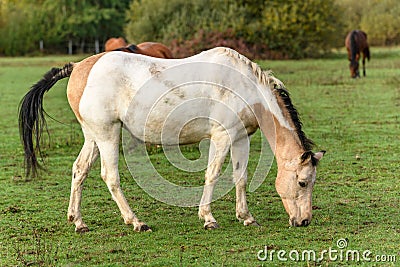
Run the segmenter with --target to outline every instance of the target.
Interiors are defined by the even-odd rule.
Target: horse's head
[[[285,209],[289,215],[289,224],[292,226],[306,226],[310,224],[312,216],[312,192],[316,178],[316,168],[317,164],[323,156],[325,151],[318,152],[314,154],[310,151],[304,153],[298,158],[294,160],[288,161],[278,168],[278,173],[276,181],[276,189],[279,195],[281,196]]]
[[[351,77],[354,78],[360,77],[359,70],[359,62],[357,61],[352,61],[350,64],[350,69]]]

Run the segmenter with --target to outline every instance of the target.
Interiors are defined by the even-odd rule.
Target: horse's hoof
[[[247,226],[251,226],[260,227],[261,226],[257,221],[253,221],[253,222],[246,225]]]
[[[152,232],[151,228],[145,224],[142,224],[140,225],[136,227],[135,226],[135,231],[140,232]]]
[[[76,227],[75,232],[78,233],[82,234],[88,232],[89,232],[89,228],[86,226],[82,226],[84,227],[77,228]]]
[[[211,222],[207,224],[203,227],[207,230],[212,230],[216,229],[220,227],[216,222]]]

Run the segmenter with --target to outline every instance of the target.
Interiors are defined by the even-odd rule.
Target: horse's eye
[[[305,187],[307,186],[307,183],[305,182],[299,182],[299,186],[304,188]]]

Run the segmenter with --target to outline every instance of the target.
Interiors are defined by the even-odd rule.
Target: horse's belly
[[[130,131],[132,135],[146,143],[170,145],[195,143],[209,137],[218,125],[210,118],[214,117],[210,113],[209,104],[207,99],[202,99],[195,101],[180,101],[177,103],[166,103],[162,101],[157,104],[150,107],[143,106],[143,103],[131,106],[124,119],[125,127]]]

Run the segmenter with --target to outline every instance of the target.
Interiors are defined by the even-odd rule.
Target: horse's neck
[[[255,113],[259,122],[259,126],[261,130],[266,138],[276,158],[278,165],[289,160],[295,159],[304,152],[302,148],[298,137],[293,129],[289,129],[281,124],[274,114],[260,104],[254,106]]]
[[[276,147],[275,148],[275,156],[277,161],[278,167],[283,164],[289,161],[296,160],[303,154],[304,150],[301,146],[298,138],[296,132],[285,127],[279,124],[277,120],[275,119],[276,136],[275,137],[276,142],[275,143]]]

